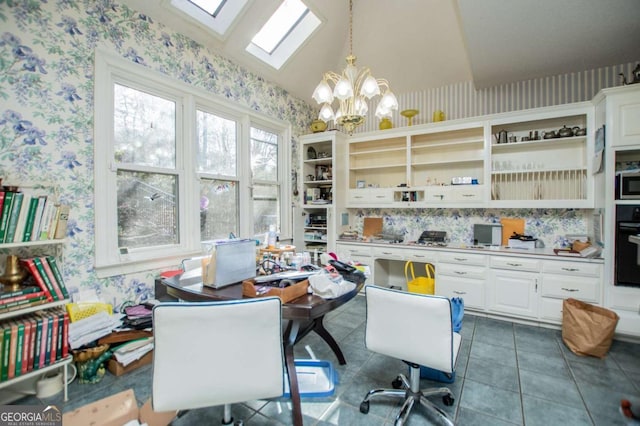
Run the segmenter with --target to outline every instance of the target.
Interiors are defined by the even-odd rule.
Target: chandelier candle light
[[[374,78],[368,68],[357,69],[355,65],[356,58],[353,54],[352,43],[352,0],[349,0],[349,54],[346,58],[347,66],[340,75],[331,71],[324,73],[322,80],[313,93],[313,97],[319,104],[323,104],[320,111],[319,118],[326,122],[333,120],[339,125],[343,126],[350,135],[357,126],[364,123],[368,109],[367,100],[382,93],[382,97],[376,109],[376,115],[379,119],[392,117],[392,111],[398,109],[397,99],[390,89],[387,80]],[[331,106],[336,97],[339,101],[339,105],[335,113]],[[332,90],[329,81],[335,86]]]

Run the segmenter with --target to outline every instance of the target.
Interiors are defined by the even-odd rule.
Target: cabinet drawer
[[[480,185],[462,185],[458,186],[454,186],[452,192],[451,196],[453,201],[463,203],[480,202],[484,201],[484,186]]]
[[[346,258],[367,257],[371,257],[372,253],[371,252],[371,247],[364,247],[352,246],[337,244],[337,251],[340,259]]]
[[[545,320],[550,320],[557,323],[562,323],[562,318],[563,300],[561,299],[543,297],[540,299],[539,310],[539,318]]]
[[[393,193],[391,189],[385,188],[366,188],[364,189],[350,189],[348,192],[348,202],[352,204],[368,204],[372,205],[381,204],[391,204],[393,201]]]
[[[516,258],[504,256],[492,256],[490,260],[490,264],[492,268],[512,270],[523,271],[532,271],[536,272],[540,270],[540,265],[541,261],[536,259],[522,258]]]
[[[578,262],[554,261],[543,261],[543,273],[549,273],[556,274],[585,276],[598,277],[601,275],[601,265],[597,264]]]
[[[375,258],[382,259],[403,260],[405,257],[405,250],[396,248],[390,248],[374,247],[372,251]]]
[[[485,310],[484,281],[464,278],[450,277],[443,277],[436,280],[435,293],[449,298],[458,297],[462,298],[466,307]]]
[[[437,251],[431,250],[416,250],[408,249],[405,253],[405,258],[414,262],[429,263],[435,265],[439,257]]]
[[[596,278],[592,279],[562,275],[555,275],[545,274],[542,279],[541,296],[546,297],[551,297],[563,299],[570,298],[575,298],[587,302],[596,303],[600,303],[599,290],[599,280]]]
[[[438,257],[439,262],[459,264],[486,266],[486,257],[488,256],[476,254],[459,253],[441,252]]]
[[[486,267],[482,266],[474,266],[462,264],[444,263],[438,263],[436,273],[437,278],[444,275],[465,278],[484,280],[486,276]]]

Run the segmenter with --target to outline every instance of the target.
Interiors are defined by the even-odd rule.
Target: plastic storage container
[[[316,360],[295,360],[297,375],[299,392],[301,397],[324,397],[333,395],[335,391],[335,386],[337,382],[337,374],[330,361]],[[285,388],[284,397],[290,397],[290,393],[288,377],[285,377]]]

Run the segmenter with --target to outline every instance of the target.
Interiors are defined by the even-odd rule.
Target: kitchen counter
[[[415,242],[397,243],[379,240],[371,241],[338,239],[337,244],[348,244],[359,245],[365,247],[408,248],[429,251],[443,251],[473,253],[525,257],[538,257],[551,258],[561,260],[572,260],[593,263],[604,263],[603,257],[597,257],[589,258],[578,256],[568,256],[555,254],[553,248],[537,248],[533,249],[515,248],[510,248],[506,246],[480,246],[454,242],[443,245],[432,245],[420,244]]]

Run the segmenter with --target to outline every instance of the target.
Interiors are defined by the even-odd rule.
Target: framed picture
[[[359,188],[364,188],[366,187],[366,183],[365,180],[357,180],[357,184],[356,187]]]

